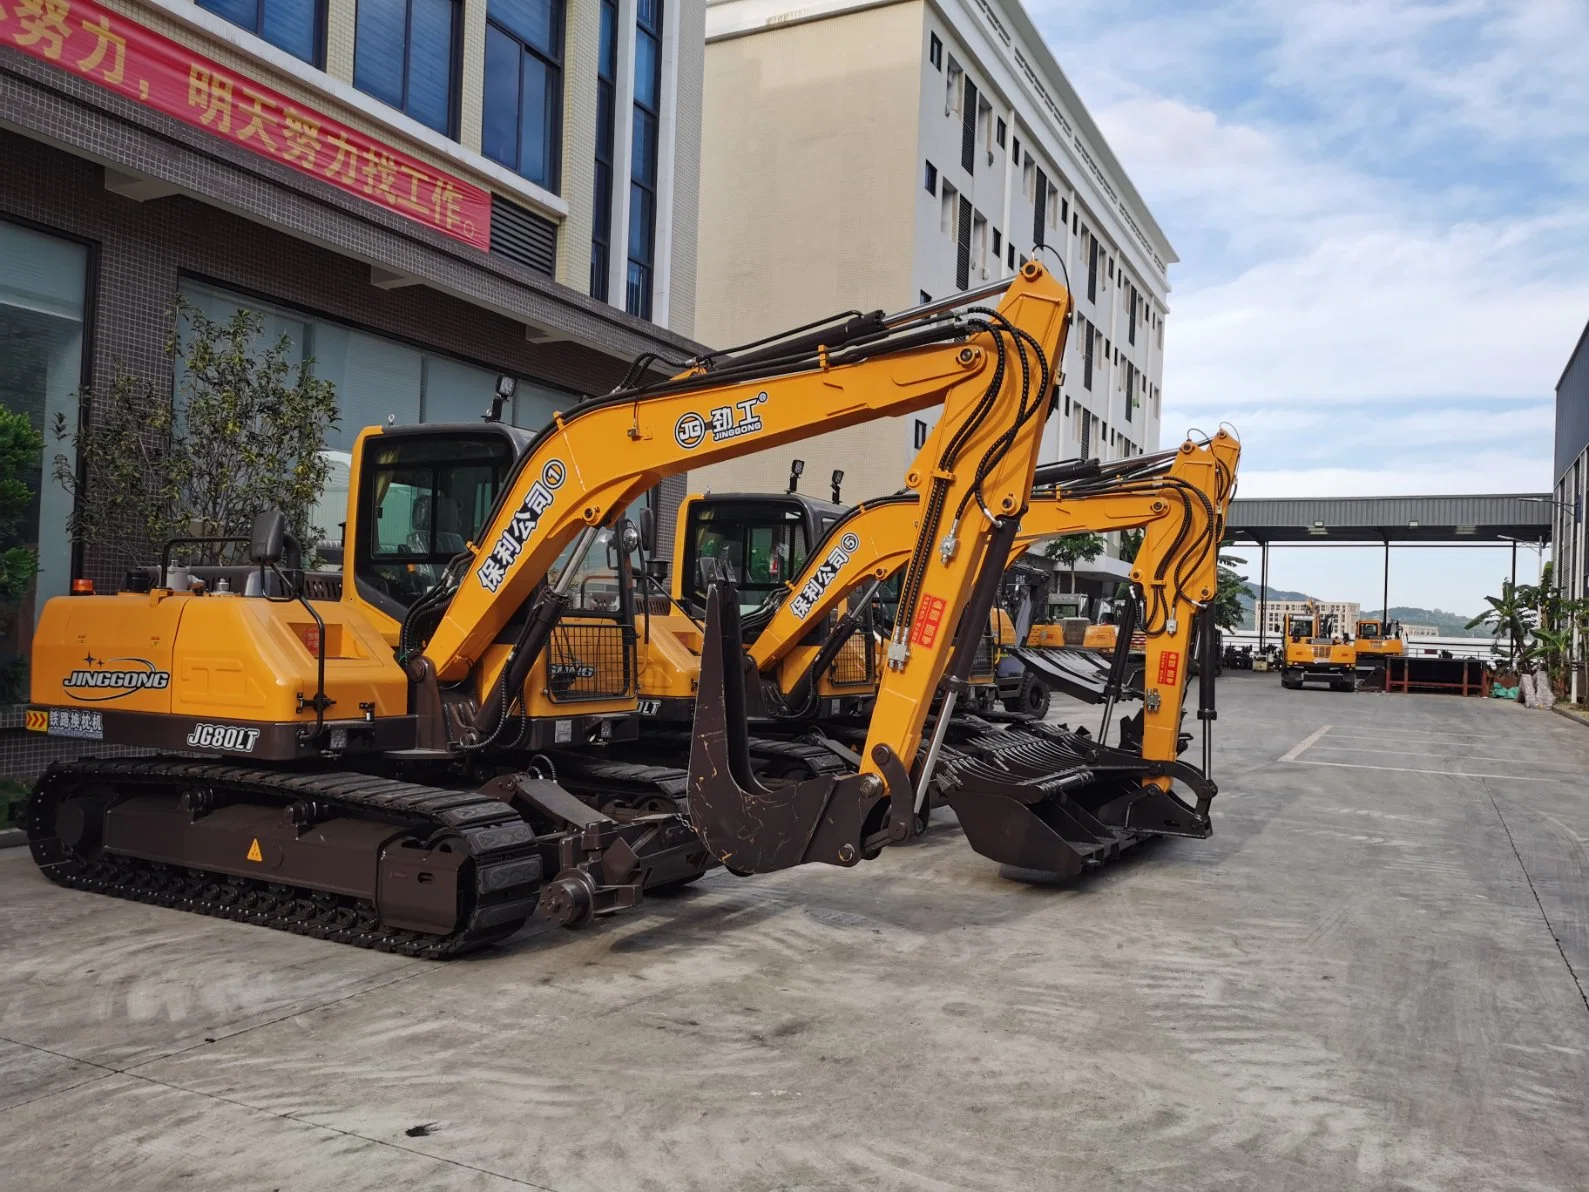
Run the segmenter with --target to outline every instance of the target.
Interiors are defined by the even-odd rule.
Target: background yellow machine
[[[1368,619],[1357,621],[1354,645],[1356,669],[1359,681],[1368,686],[1380,688],[1383,684],[1388,660],[1405,656],[1405,644],[1400,622]]]
[[[1352,640],[1337,629],[1333,615],[1323,613],[1315,600],[1309,604],[1307,615],[1287,614],[1283,621],[1284,649],[1280,679],[1283,687],[1300,691],[1309,679],[1322,679],[1329,682],[1332,690],[1355,691],[1357,678],[1356,652]]]

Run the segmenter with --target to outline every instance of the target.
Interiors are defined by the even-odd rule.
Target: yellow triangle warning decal
[[[259,842],[257,838],[253,839],[250,847],[246,855],[246,859],[253,862],[258,862],[262,863],[263,857]]]

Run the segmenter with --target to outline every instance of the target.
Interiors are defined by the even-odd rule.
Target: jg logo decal
[[[764,424],[755,409],[768,400],[767,392],[763,391],[755,396],[730,405],[715,407],[705,416],[692,411],[681,415],[675,425],[675,440],[684,450],[693,450],[705,441],[709,432],[713,443],[723,442],[761,431]]]
[[[676,441],[681,448],[692,450],[705,440],[706,432],[706,422],[699,413],[689,412],[680,417],[676,423],[675,432]]]

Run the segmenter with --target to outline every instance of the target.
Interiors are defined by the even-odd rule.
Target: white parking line
[[[1542,777],[1526,777],[1509,774],[1490,774],[1361,764],[1306,760],[1301,760],[1288,756],[1280,760],[1296,764],[1345,768],[1353,768],[1469,778],[1492,779],[1508,781],[1555,782],[1567,781],[1565,777],[1550,778]]]
[[[1407,749],[1399,750],[1373,749],[1331,744],[1317,746],[1321,750],[1368,754],[1384,754],[1400,756],[1414,756],[1423,755],[1444,758],[1451,760],[1467,760],[1490,761],[1509,763],[1518,761],[1518,758],[1500,757],[1484,755],[1457,755],[1449,752],[1439,751]],[[1568,760],[1558,763],[1564,766],[1572,767],[1577,764]],[[1532,760],[1530,764],[1539,764]]]
[[[1293,762],[1305,751],[1320,740],[1330,729],[1331,725],[1324,725],[1302,741],[1295,745],[1278,760],[1282,762]]]
[[[1392,736],[1378,734],[1354,733],[1347,727],[1337,733],[1337,737],[1362,740],[1374,740],[1391,742],[1418,741],[1433,743],[1459,743],[1485,739],[1479,734],[1447,734],[1415,732]]]

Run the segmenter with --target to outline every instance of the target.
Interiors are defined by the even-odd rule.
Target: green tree
[[[149,383],[118,370],[105,390],[82,395],[89,420],[73,430],[59,417],[53,433],[75,447],[75,460],[63,453],[54,457],[53,475],[75,498],[69,528],[76,541],[101,546],[126,566],[147,563],[166,540],[184,536],[246,536],[254,515],[270,506],[281,508],[298,540],[311,544],[322,530],[308,522],[331,466],[323,454],[327,433],[338,417],[333,384],[313,376],[313,359],[291,360],[296,351],[287,335],[265,343],[262,316],[245,308],[220,322],[179,301],[178,316],[187,322],[187,336],[172,336],[167,349],[182,364],[176,400],[157,394]],[[215,562],[224,556],[221,547],[196,548],[190,561]]]
[[[1482,626],[1490,628],[1494,641],[1492,651],[1498,656],[1505,652],[1509,665],[1516,666],[1529,635],[1532,609],[1522,588],[1509,580],[1503,580],[1500,595],[1484,597],[1491,607],[1467,622],[1467,629]],[[1503,651],[1502,640],[1506,643]]]
[[[24,477],[37,469],[44,439],[27,416],[0,406],[0,541],[11,541],[18,534],[31,507],[34,494],[32,487]],[[0,603],[11,605],[24,599],[38,569],[37,550],[30,546],[13,545],[0,550]]]
[[[1490,608],[1468,622],[1468,627],[1488,626],[1495,640],[1491,650],[1498,656],[1505,654],[1509,666],[1527,669],[1536,668],[1544,670],[1558,696],[1567,692],[1572,667],[1582,661],[1585,637],[1589,634],[1589,601],[1567,599],[1554,581],[1553,563],[1545,563],[1538,585],[1521,585],[1503,579],[1501,595],[1485,597]]]
[[[43,438],[26,415],[0,406],[0,542],[9,544],[0,549],[0,635],[10,640],[38,570],[37,548],[18,541],[35,536],[25,525],[32,509]],[[0,703],[14,703],[26,698],[27,658],[13,655],[0,660]]]
[[[1245,564],[1244,560],[1229,556],[1220,556],[1217,568],[1217,586],[1213,605],[1216,624],[1222,629],[1229,631],[1241,628],[1245,622],[1246,610],[1242,600],[1243,595],[1251,595],[1246,578],[1235,571],[1232,564]]]
[[[1042,553],[1048,558],[1066,566],[1071,573],[1070,585],[1066,590],[1074,590],[1074,568],[1079,563],[1092,561],[1104,552],[1106,541],[1100,533],[1083,532],[1055,537],[1046,542]]]
[[[1143,541],[1145,532],[1142,528],[1131,530],[1125,530],[1121,534],[1119,557],[1124,562],[1134,562]]]

